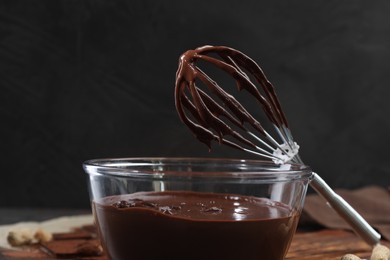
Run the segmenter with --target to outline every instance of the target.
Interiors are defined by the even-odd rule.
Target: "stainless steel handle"
[[[356,234],[362,238],[368,245],[374,246],[380,242],[381,235],[373,229],[359,213],[354,209],[340,196],[334,192],[318,174],[314,173],[313,178],[310,183],[310,186],[325,199],[328,203],[338,214],[341,217],[349,224]]]

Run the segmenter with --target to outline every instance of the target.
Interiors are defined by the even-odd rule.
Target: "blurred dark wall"
[[[0,207],[16,206],[89,207],[86,180],[81,165],[84,160],[101,157],[176,156],[249,157],[245,154],[216,146],[210,154],[207,147],[197,142],[176,115],[173,97],[174,81],[178,58],[183,51],[206,44],[231,46],[246,53],[259,63],[275,86],[290,123],[295,138],[301,147],[301,157],[334,187],[354,188],[374,184],[385,186],[390,185],[390,171],[387,167],[390,141],[389,105],[390,91],[390,2],[385,0],[373,1],[222,1],[158,1],[146,0],[108,1],[98,0],[34,1],[0,0],[0,78],[1,156]]]

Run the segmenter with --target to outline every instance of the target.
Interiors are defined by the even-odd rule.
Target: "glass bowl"
[[[283,259],[287,252],[301,213],[308,185],[313,173],[309,166],[294,164],[277,165],[269,162],[253,160],[198,158],[118,158],[116,159],[98,159],[86,161],[82,166],[87,174],[92,208],[100,239],[104,249],[109,258],[114,260],[165,259],[246,259]]]

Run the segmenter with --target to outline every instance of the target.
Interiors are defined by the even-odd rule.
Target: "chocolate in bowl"
[[[278,165],[261,161],[222,159],[187,158],[130,158],[128,159],[105,159],[88,161],[83,165],[88,174],[91,200],[95,218],[103,245],[108,256],[114,260],[130,259],[283,259],[286,254],[297,224],[303,204],[308,182],[313,174],[307,166],[290,164]]]

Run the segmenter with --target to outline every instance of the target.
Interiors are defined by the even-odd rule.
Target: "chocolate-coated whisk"
[[[211,147],[211,140],[272,160],[277,163],[292,162],[301,163],[298,153],[298,145],[294,142],[288,126],[287,120],[281,108],[273,87],[257,64],[245,55],[233,49],[222,47],[205,46],[194,51],[188,51],[181,57],[176,84],[176,106],[181,119],[191,130],[200,141]],[[273,125],[278,136],[281,140],[281,144],[231,95],[222,88],[195,64],[199,59],[210,63],[229,74],[235,79],[239,90],[245,90],[252,94],[262,106],[266,115]],[[220,100],[225,107],[223,107],[195,84],[196,80],[204,84],[213,95]],[[252,74],[264,90],[266,95],[262,95],[243,69]],[[210,52],[217,53],[223,60],[208,56]],[[190,112],[195,122],[186,114],[183,106]],[[235,129],[229,126],[222,118],[234,125]],[[244,137],[242,133],[247,133],[250,138]],[[251,127],[253,130],[249,130],[247,126]],[[258,134],[253,134],[254,129]],[[192,101],[187,95],[191,95]],[[266,139],[260,138],[259,135]]]
[[[183,123],[192,131],[198,140],[204,143],[211,149],[211,142],[214,141],[271,160],[276,164],[289,163],[303,163],[298,154],[299,147],[292,137],[285,114],[282,109],[273,86],[268,80],[260,67],[250,58],[237,50],[223,46],[204,46],[193,50],[189,50],[180,57],[179,66],[176,76],[175,101],[178,114]],[[324,197],[335,211],[350,224],[354,231],[370,245],[378,244],[380,240],[380,235],[346,202],[327,185],[324,180],[314,173],[310,184],[318,193]],[[265,114],[271,123],[273,129],[267,129],[244,108],[232,95],[227,92],[215,81],[197,65],[198,60],[210,64],[233,77],[239,91],[244,90],[251,94],[261,105]],[[272,137],[271,130],[276,133],[276,137]],[[260,85],[259,89],[253,81]],[[202,85],[205,90],[201,89]]]

